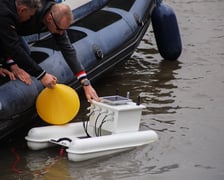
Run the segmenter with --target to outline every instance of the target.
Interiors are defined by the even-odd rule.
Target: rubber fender
[[[180,56],[182,49],[181,39],[179,30],[176,16],[172,8],[167,5],[163,3],[158,3],[155,7],[152,12],[151,18],[152,22],[152,25],[154,33],[157,46],[160,54],[164,59],[169,60],[175,60]]]

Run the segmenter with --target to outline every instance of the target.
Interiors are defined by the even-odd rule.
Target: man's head
[[[36,10],[40,8],[41,6],[41,0],[15,0],[17,11],[17,13],[19,17],[19,21],[22,22],[23,22],[30,19],[32,15],[33,16],[35,14]]]
[[[69,28],[69,27],[73,22],[73,15],[71,10],[69,6],[65,4],[61,3],[60,3],[52,6],[50,10],[46,15],[44,20],[50,32],[56,34],[62,34],[64,31],[65,30]]]

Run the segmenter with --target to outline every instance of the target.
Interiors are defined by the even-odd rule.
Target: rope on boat
[[[23,171],[18,169],[17,166],[17,165],[20,161],[20,155],[17,153],[15,148],[12,148],[11,151],[15,157],[15,160],[12,166],[12,170],[17,173],[21,173],[19,174],[23,173]]]

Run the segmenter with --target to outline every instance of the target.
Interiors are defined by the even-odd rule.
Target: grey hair
[[[41,8],[42,5],[41,0],[16,0],[17,5],[23,5],[31,9],[37,9]]]
[[[55,18],[57,22],[59,22],[64,18],[62,17],[66,17],[66,19],[71,23],[69,24],[73,23],[74,19],[74,18],[71,8],[67,5],[63,3],[59,3],[54,5],[51,7],[51,12],[53,13]]]

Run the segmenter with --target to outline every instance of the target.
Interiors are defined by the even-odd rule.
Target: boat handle
[[[93,50],[96,57],[98,59],[102,60],[104,56],[102,49],[97,45],[95,44],[93,44]]]

